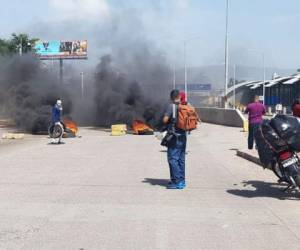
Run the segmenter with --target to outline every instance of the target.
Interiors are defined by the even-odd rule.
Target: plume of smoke
[[[33,133],[36,133],[47,130],[49,124],[51,119],[51,107],[55,102],[56,99],[63,97],[65,101],[65,111],[66,113],[70,112],[71,106],[71,101],[68,94],[62,87],[57,84],[57,77],[50,72],[45,68],[42,67],[41,63],[30,54],[21,56],[8,56],[4,58],[1,58],[0,79],[1,104],[5,113],[1,114],[13,119],[17,127]]]
[[[168,93],[172,84],[172,74],[166,60],[165,53],[157,49],[154,43],[149,40],[144,32],[143,26],[138,16],[131,12],[130,15],[124,14],[121,16],[116,15],[104,29],[109,35],[111,41],[107,44],[109,53],[101,57],[101,61],[96,68],[94,88],[96,109],[97,117],[96,124],[103,125],[107,125],[121,122],[131,124],[134,119],[138,119],[143,120],[155,128],[159,123],[165,105],[168,101]]]
[[[16,56],[4,59],[0,67],[0,84],[2,99],[6,114],[14,119],[17,126],[32,132],[36,132],[43,129],[49,124],[51,108],[57,98],[62,98],[64,105],[64,114],[70,113],[75,120],[82,124],[89,125],[109,125],[120,122],[130,124],[135,119],[141,119],[154,127],[159,123],[165,105],[168,101],[168,94],[172,81],[172,75],[164,56],[147,37],[144,33],[143,25],[137,15],[131,11],[120,15],[111,13],[110,17],[105,22],[97,23],[76,23],[76,20],[65,20],[61,23],[44,23],[35,26],[35,36],[43,40],[52,37],[64,40],[72,38],[81,39],[89,39],[89,56],[90,60],[84,66],[82,62],[70,62],[73,66],[66,64],[64,72],[69,75],[69,80],[65,80],[63,86],[59,85],[57,73],[43,67],[41,63],[30,55]],[[79,72],[85,71],[85,89],[84,98],[80,98],[80,79]],[[97,65],[95,58],[101,56],[100,61]],[[47,37],[40,36],[47,30]],[[39,33],[39,27],[43,32]]]
[[[97,67],[97,71],[95,75],[95,101],[98,125],[109,125],[113,123],[124,123],[131,124],[133,120],[138,119],[143,120],[154,127],[156,127],[159,123],[166,99],[167,87],[162,80],[151,82],[147,75],[146,71],[151,71],[151,65],[139,65],[138,60],[133,61],[134,65],[127,64],[122,67],[123,72],[118,71],[113,65],[113,58],[109,55],[101,57],[101,61]],[[145,80],[138,80],[138,76],[141,72],[145,72]],[[155,80],[156,76],[152,78]]]

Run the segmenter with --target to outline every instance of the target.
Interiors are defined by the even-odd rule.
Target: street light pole
[[[184,42],[184,84],[186,98],[185,102],[186,101],[188,100],[188,96],[187,81],[187,69],[186,54],[186,39]]]
[[[82,72],[80,72],[81,78],[81,98],[84,99],[84,73]]]
[[[186,46],[187,48],[187,42],[191,41],[195,39],[200,38],[200,36],[197,36],[184,40],[184,85],[186,97],[186,103],[188,100],[188,94],[187,77],[187,51]]]
[[[263,104],[265,105],[266,102],[264,101],[266,100],[265,93],[265,89],[266,75],[265,60],[265,55],[266,54],[262,53],[263,67]]]
[[[248,50],[249,52],[253,52],[259,54],[257,55],[261,55],[262,59],[263,75],[263,103],[265,106],[265,98],[266,100],[265,95],[266,97],[265,93],[265,89],[266,75],[265,57],[265,53],[257,50]]]
[[[176,89],[176,66],[174,61],[173,70],[173,89]]]
[[[22,36],[19,38],[21,39],[19,49],[19,55],[22,56],[23,50],[22,46],[23,48],[23,43]]]
[[[226,109],[228,105],[227,101],[227,97],[228,79],[228,75],[229,67],[228,69],[229,58],[228,51],[229,47],[228,36],[229,38],[228,30],[228,26],[229,8],[229,0],[227,0],[226,5],[226,26],[225,43],[225,79],[224,94],[225,98],[224,102],[224,106]]]
[[[236,107],[236,87],[235,89],[236,81],[236,64],[234,64],[233,71],[234,69],[233,75],[233,79],[234,83],[233,84],[234,89],[233,92],[234,90],[233,96],[234,94],[234,110]]]

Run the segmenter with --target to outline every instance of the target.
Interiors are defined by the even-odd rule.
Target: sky
[[[165,54],[171,64],[183,65],[183,41],[187,39],[187,61],[189,66],[217,65],[224,64],[225,26],[225,14],[226,0],[125,0],[26,0],[0,0],[0,38],[8,38],[12,32],[22,32],[27,33],[42,40],[51,40],[88,39],[93,49],[88,51],[99,57],[103,50],[95,48],[103,45],[108,37],[107,31],[103,33],[103,27],[110,24],[111,20],[118,18],[120,24],[131,19],[124,34],[124,38],[138,34],[151,42]],[[262,54],[264,52],[267,66],[280,68],[295,69],[300,68],[299,54],[300,50],[300,34],[298,30],[298,20],[300,20],[300,0],[229,0],[229,32],[230,64],[258,66],[262,63]],[[103,35],[102,40],[93,38],[100,36],[102,31]]]

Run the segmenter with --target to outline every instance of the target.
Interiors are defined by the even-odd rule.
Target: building
[[[269,107],[274,108],[276,104],[281,103],[289,111],[292,104],[295,100],[300,98],[300,74],[296,74],[289,76],[281,77],[277,77],[271,80],[266,80],[265,83],[263,81],[250,81],[242,82],[228,88],[228,99],[231,104],[235,103],[234,102],[234,98],[236,101],[236,106],[244,106],[248,103],[253,99],[254,95],[263,95],[263,85],[265,84],[265,105]]]

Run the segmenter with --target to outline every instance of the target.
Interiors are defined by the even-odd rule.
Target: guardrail
[[[200,117],[203,122],[222,125],[234,127],[241,127],[245,129],[247,132],[248,126],[248,122],[247,120],[241,112],[241,111],[234,109],[214,108],[203,108],[199,107],[201,108],[196,108],[199,113]]]

